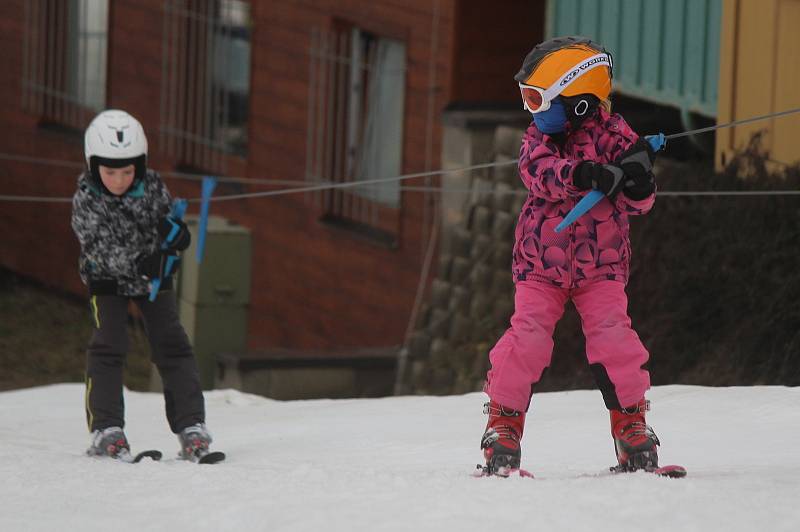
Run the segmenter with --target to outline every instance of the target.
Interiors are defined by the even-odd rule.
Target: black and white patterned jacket
[[[170,213],[171,199],[169,192],[156,171],[148,170],[145,177],[122,196],[115,196],[104,192],[92,181],[87,171],[78,178],[78,189],[73,197],[71,224],[81,246],[79,265],[81,278],[92,294],[115,295],[134,297],[149,294],[148,281],[140,277],[136,270],[136,260],[155,251],[159,245],[157,229],[159,220]]]

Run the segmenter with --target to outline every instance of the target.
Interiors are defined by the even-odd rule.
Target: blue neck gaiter
[[[533,114],[533,118],[536,125],[539,130],[544,133],[550,135],[564,131],[567,121],[567,115],[563,104],[558,97],[551,102],[550,108],[546,111]]]

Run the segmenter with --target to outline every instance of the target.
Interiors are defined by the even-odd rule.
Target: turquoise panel
[[[614,60],[615,90],[621,93],[672,106],[711,117],[716,116],[719,63],[719,46],[722,6],[722,0],[549,0],[547,32],[550,37],[558,35],[583,35],[598,41],[613,53]]]

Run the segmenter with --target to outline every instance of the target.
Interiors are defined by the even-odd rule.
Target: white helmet
[[[112,109],[103,111],[94,118],[87,128],[84,141],[85,157],[87,165],[93,178],[100,184],[98,166],[102,165],[116,168],[134,164],[136,168],[136,179],[143,179],[146,169],[146,160],[148,147],[146,137],[141,123],[125,111]]]

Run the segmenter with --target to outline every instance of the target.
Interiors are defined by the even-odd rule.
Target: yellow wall
[[[723,0],[717,123],[723,123],[800,107],[800,0]],[[745,146],[755,132],[765,130],[762,146],[770,152],[770,159],[782,163],[795,163],[800,161],[800,113],[717,131],[715,162],[719,170],[730,159],[734,151]]]

